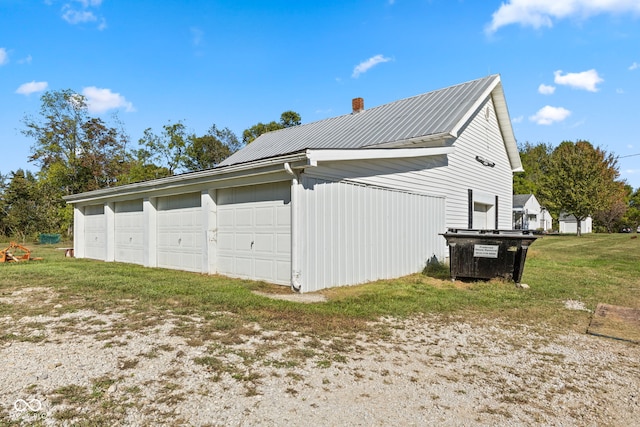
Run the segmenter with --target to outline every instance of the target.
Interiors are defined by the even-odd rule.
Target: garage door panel
[[[274,207],[258,207],[255,209],[256,215],[256,227],[262,227],[266,226],[271,227],[275,224],[274,217]]]
[[[274,234],[270,233],[256,233],[253,248],[254,252],[259,253],[266,253],[270,254],[273,253],[277,246],[274,243],[275,238]]]
[[[236,274],[242,277],[251,277],[252,273],[252,268],[253,260],[250,258],[236,257],[235,260],[234,270],[234,274]]]
[[[282,234],[278,234],[276,238],[276,250],[279,256],[286,256],[290,255],[291,251],[291,238],[288,236]]]
[[[290,182],[282,182],[261,185],[218,190],[218,268],[221,273],[239,277],[243,277],[275,283],[290,284]],[[230,244],[230,235],[234,236],[233,245]]]
[[[277,278],[278,282],[289,283],[290,281],[291,270],[289,261],[276,261],[276,268]]]
[[[102,260],[106,260],[106,221],[104,211],[104,205],[91,205],[84,208],[85,220],[85,225],[84,229],[85,239],[85,257],[93,259]]]
[[[114,226],[114,257],[115,261],[125,262],[139,264],[144,264],[144,238],[143,233],[144,223],[143,206],[142,199],[131,200],[115,203],[114,211],[115,213]]]
[[[235,221],[234,211],[232,210],[218,210],[217,217],[218,227],[221,228],[229,227],[234,225]]]
[[[221,232],[219,230],[217,241],[218,251],[232,251],[235,247],[235,236],[233,233]]]
[[[275,223],[279,226],[285,226],[290,227],[291,223],[291,215],[290,211],[289,206],[279,206],[276,208],[277,212],[277,223]]]
[[[235,226],[251,226],[253,223],[253,209],[249,208],[238,208],[235,212]]]
[[[253,235],[250,233],[245,233],[239,232],[235,234],[235,242],[234,249],[239,252],[244,252],[249,253],[252,249]]]
[[[270,259],[266,259],[256,258],[255,261],[255,275],[257,279],[264,280],[269,280],[275,277],[274,272],[274,267],[275,261]]]
[[[184,195],[165,197],[158,199],[157,234],[157,263],[160,267],[199,272],[203,271],[202,253],[206,238],[202,223],[203,219],[200,194],[196,192]]]

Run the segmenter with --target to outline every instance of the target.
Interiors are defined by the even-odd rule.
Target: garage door
[[[157,208],[157,265],[160,267],[198,272],[203,271],[203,246],[206,240],[202,222],[203,216],[201,208],[201,198],[200,193],[190,193],[188,194],[159,198]]]
[[[282,182],[218,190],[217,202],[218,210],[218,269],[219,273],[231,276],[288,285],[290,281],[291,272],[290,265],[291,241],[290,182]]]
[[[93,259],[104,260],[106,259],[106,221],[104,211],[104,205],[92,205],[84,207],[84,215],[85,257]]]
[[[115,261],[125,262],[139,264],[143,264],[144,247],[143,240],[144,217],[143,214],[143,203],[142,199],[134,200],[115,203],[115,242],[114,246],[115,252]]]

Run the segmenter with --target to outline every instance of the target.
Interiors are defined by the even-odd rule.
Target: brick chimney
[[[363,98],[358,97],[360,98],[356,98],[352,99],[352,104],[353,114],[356,114],[364,110],[364,102]]]

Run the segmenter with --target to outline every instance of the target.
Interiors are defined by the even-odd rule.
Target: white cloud
[[[7,64],[9,62],[8,55],[6,48],[0,48],[0,66]]]
[[[25,83],[19,86],[15,93],[19,94],[28,95],[33,94],[31,93],[41,92],[47,89],[49,83],[45,82],[37,82],[33,81],[31,82]]]
[[[93,86],[83,88],[82,94],[86,99],[87,108],[90,113],[103,113],[112,109],[123,108],[128,112],[136,111],[132,103],[128,101],[121,94],[112,92],[110,89],[103,89]]]
[[[623,89],[619,88],[617,90],[616,88],[616,93],[619,94],[623,94],[625,93]]]
[[[196,46],[198,46],[202,44],[204,36],[204,31],[201,29],[197,27],[192,27],[190,29],[192,37],[192,43]]]
[[[18,60],[18,63],[21,64],[30,64],[32,61],[32,57],[33,56],[29,55],[28,56],[22,59]]]
[[[513,24],[532,27],[536,29],[543,27],[553,27],[553,21],[569,18],[576,18],[585,19],[592,16],[603,14],[622,14],[627,13],[640,14],[640,3],[636,0],[508,0],[501,4],[500,8],[492,14],[492,22],[485,27],[485,32],[489,34],[494,33],[502,27]]]
[[[541,125],[550,125],[555,122],[559,122],[565,120],[571,113],[570,111],[562,107],[553,107],[547,105],[539,110],[535,115],[529,117],[529,120]]]
[[[561,85],[566,85],[578,89],[583,89],[592,92],[598,92],[596,85],[603,82],[605,80],[600,77],[595,69],[592,69],[587,71],[576,73],[567,73],[563,75],[563,71],[559,70],[554,72],[554,83]]]
[[[640,64],[636,63],[638,62],[634,62],[627,68],[632,71],[632,70],[636,70],[636,69],[640,68]]]
[[[97,17],[91,11],[81,10],[76,10],[67,8],[65,12],[63,13],[62,18],[66,21],[71,24],[75,24],[89,22],[97,21]]]
[[[387,62],[391,61],[391,58],[384,57],[384,56],[380,54],[372,57],[362,62],[355,67],[352,74],[352,78],[358,78],[359,76],[378,64]]]
[[[523,121],[524,117],[523,116],[520,116],[516,117],[512,119],[512,123],[521,123]]]
[[[62,11],[63,12],[62,17],[65,21],[72,25],[91,22],[98,22],[98,29],[103,30],[107,28],[106,19],[95,14],[93,9],[100,7],[103,0],[74,0],[76,3],[67,3],[63,6]]]
[[[550,95],[554,93],[556,88],[555,87],[550,85],[540,84],[538,88],[538,92],[541,94],[546,95]]]

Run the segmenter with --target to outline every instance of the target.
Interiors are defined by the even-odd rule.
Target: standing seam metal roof
[[[308,149],[357,149],[451,132],[478,99],[500,76],[492,75],[483,78],[434,91],[371,108],[358,113],[345,115],[266,133],[225,160],[218,166],[225,166],[299,152]]]

